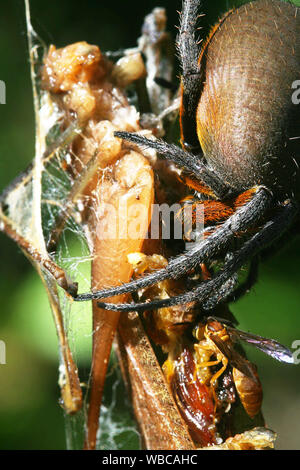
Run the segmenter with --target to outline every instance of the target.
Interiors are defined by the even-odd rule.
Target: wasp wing
[[[275,340],[266,338],[239,330],[227,326],[227,330],[230,336],[233,341],[241,340],[253,346],[275,359],[281,362],[290,363],[294,363],[293,353],[286,347]]]

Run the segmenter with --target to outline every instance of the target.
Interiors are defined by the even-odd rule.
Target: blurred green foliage
[[[7,350],[7,365],[0,365],[1,382],[0,393],[0,449],[65,449],[64,415],[57,403],[59,392],[57,384],[58,367],[57,342],[46,294],[37,275],[14,243],[0,233],[0,296],[1,300],[0,339],[6,342]],[[111,2],[69,0],[45,2],[31,0],[33,25],[45,42],[61,46],[81,40],[100,45],[102,50],[114,50],[135,45],[144,16],[155,6],[166,7],[169,19],[169,29],[175,37],[180,1],[169,0],[136,2],[116,0]],[[0,79],[5,81],[7,89],[7,105],[1,105],[0,122],[0,191],[32,160],[34,152],[34,122],[23,4],[22,0],[15,0],[2,5],[0,20],[0,54],[1,60]],[[242,329],[268,337],[272,337],[289,346],[300,337],[300,302],[299,275],[300,252],[297,240],[261,267],[259,282],[252,292],[232,307]],[[264,388],[265,397],[264,410],[267,424],[278,433],[278,448],[300,448],[300,393],[299,366],[289,366],[278,364],[260,354],[249,351],[249,357],[256,361]],[[234,2],[216,1],[204,3],[204,10],[209,14],[203,21],[206,31]],[[126,435],[122,444],[125,449],[137,445],[136,436],[130,445]],[[111,375],[108,381],[108,389],[113,387],[115,375]],[[115,413],[120,416],[120,412],[117,399]],[[89,363],[82,361],[81,368],[87,368]]]

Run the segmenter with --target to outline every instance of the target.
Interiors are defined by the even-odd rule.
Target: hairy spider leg
[[[168,279],[175,279],[180,277],[198,265],[217,255],[240,231],[245,230],[254,224],[256,224],[258,219],[263,215],[270,206],[273,198],[269,191],[261,186],[259,186],[253,189],[253,198],[241,207],[208,237],[201,241],[195,243],[195,247],[184,253],[170,260],[166,268],[160,269],[144,277],[119,286],[89,293],[80,294],[74,297],[75,300],[80,301],[111,297],[120,294],[133,292],[141,288],[147,287],[163,280]]]
[[[201,65],[199,60],[200,54],[199,42],[196,36],[198,15],[199,0],[189,0],[183,2],[182,11],[180,18],[180,22],[179,33],[177,39],[177,49],[178,49],[182,72],[181,77],[181,95],[180,118],[181,144],[184,149],[194,154],[202,154],[199,141],[196,130],[196,111],[199,101],[203,82],[203,78],[201,72]]]
[[[223,202],[209,199],[205,200],[191,200],[192,207],[193,225],[194,226],[198,206],[201,205],[204,207],[204,225],[206,228],[208,224],[219,224],[223,222],[235,212],[238,208],[243,206],[246,202],[250,200],[253,195],[253,189],[244,192],[232,200]],[[258,257],[256,257],[254,262],[251,261],[251,263],[247,279],[237,288],[236,287],[238,283],[238,274],[236,273],[219,289],[217,293],[211,296],[202,306],[205,310],[210,310],[216,307],[216,305],[222,301],[227,300],[228,302],[237,300],[248,291],[257,280],[258,266]],[[205,237],[210,235],[209,229],[205,233]],[[229,252],[226,256],[233,256],[233,253]],[[209,279],[213,276],[209,273]],[[208,270],[205,266],[204,269]]]
[[[240,249],[235,252],[234,257],[225,263],[221,271],[210,280],[202,282],[199,286],[190,291],[168,299],[156,300],[147,303],[136,303],[115,305],[99,302],[99,307],[109,310],[126,312],[131,311],[143,311],[174,306],[175,305],[189,303],[193,301],[202,302],[206,300],[213,292],[222,287],[225,282],[246,263],[249,259],[258,254],[260,250],[270,244],[283,234],[282,233],[288,229],[296,217],[299,213],[299,207],[294,201],[286,201],[278,214],[265,223],[263,227],[254,235],[244,243]],[[238,210],[229,220],[230,221],[238,214],[240,219],[245,221],[245,217],[249,211],[250,204],[246,204],[243,208]],[[263,208],[261,207],[254,209],[254,220],[257,220],[258,213]],[[214,233],[220,234],[220,229]],[[210,241],[213,235],[205,241]],[[239,224],[239,231],[241,228],[241,224]],[[253,213],[251,218],[253,222]],[[223,228],[227,221],[221,228]]]
[[[203,76],[201,72],[201,66],[205,66],[205,58],[199,49],[195,35],[199,0],[187,0],[183,5],[183,10],[181,16],[181,22],[177,44],[180,53],[182,69],[181,89],[182,101],[180,112],[181,140],[183,146],[188,152],[174,145],[166,143],[160,140],[150,140],[138,135],[124,132],[116,132],[116,136],[139,145],[154,149],[164,158],[175,163],[183,172],[187,185],[215,199],[223,200],[230,199],[233,195],[230,186],[212,169],[207,165],[200,150],[196,132],[196,111],[203,83]],[[238,231],[230,232],[229,227],[236,217],[241,222],[245,214],[245,220],[240,225],[240,230],[246,231],[251,226],[251,222],[247,221],[247,216],[253,217],[252,224],[256,227],[259,220],[271,203],[271,197],[268,193],[269,201],[263,209],[260,203],[251,210],[251,204],[244,199],[243,212],[235,206],[231,209],[237,209],[235,214],[230,215],[231,211],[220,201],[211,202],[206,204],[208,221],[210,215],[214,223],[229,218],[203,242],[198,244],[189,252],[170,260],[169,265],[164,269],[116,288],[77,296],[76,300],[98,299],[136,290],[153,284],[163,279],[179,277],[197,265],[211,259],[237,235]],[[218,302],[220,298],[227,296],[234,289],[236,271],[232,268],[235,264],[240,265],[242,251],[235,253],[232,259],[225,262],[223,270],[212,279],[205,282],[190,293],[183,294],[172,299],[165,299],[166,305],[173,302],[182,303],[188,302],[190,297],[196,295],[198,289],[205,290],[204,298],[209,303],[208,290],[212,289],[210,294],[215,292],[218,285],[220,290],[217,297],[211,303]],[[246,289],[256,276],[249,275],[249,281],[242,286],[237,294],[242,295],[242,288]],[[114,306],[114,310],[134,310],[133,303],[128,306]],[[144,310],[156,305],[162,305],[157,301],[146,304],[144,309],[141,304],[139,309]],[[278,227],[279,234],[285,231],[285,227],[289,226],[288,217],[282,227]],[[261,234],[268,233],[267,227],[263,227]],[[245,256],[242,265],[252,256]],[[249,245],[253,247],[253,255],[260,250]],[[240,197],[245,199],[246,190]],[[269,239],[277,238],[274,233]],[[266,199],[268,191],[264,189]],[[255,195],[252,200],[256,202]]]
[[[132,133],[120,131],[115,131],[114,136],[146,148],[152,148],[157,151],[160,156],[164,159],[171,161],[176,164],[178,168],[182,169],[189,179],[195,182],[196,188],[198,183],[202,189],[203,184],[209,188],[211,187],[210,194],[219,199],[229,198],[231,194],[231,188],[224,182],[220,176],[215,173],[212,169],[208,168],[199,155],[195,155],[184,150],[174,144],[169,144],[160,139],[154,140],[148,139],[140,135]]]

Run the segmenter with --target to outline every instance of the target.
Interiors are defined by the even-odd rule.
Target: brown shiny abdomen
[[[209,38],[200,59],[205,72],[204,84],[197,112],[197,132],[205,157],[211,166],[238,192],[257,184],[264,184],[279,194],[292,195],[300,185],[299,180],[298,162],[300,162],[300,139],[292,139],[300,135],[300,105],[292,104],[293,82],[300,79],[300,10],[293,5],[277,0],[259,0],[247,4],[232,12],[214,29]]]
[[[254,369],[253,372],[257,378],[256,382],[252,379],[248,377],[236,368],[233,368],[233,377],[236,389],[239,395],[242,404],[244,408],[248,415],[252,418],[258,414],[261,408],[262,400],[263,396],[262,387],[258,375]]]

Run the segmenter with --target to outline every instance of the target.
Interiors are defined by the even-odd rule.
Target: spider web
[[[90,291],[91,283],[92,244],[89,238],[89,228],[84,225],[82,215],[83,208],[87,201],[81,198],[81,182],[87,178],[93,162],[85,170],[76,154],[70,153],[70,144],[82,131],[79,124],[75,119],[69,123],[68,127],[62,130],[63,112],[47,91],[42,89],[40,72],[47,49],[32,27],[30,17],[29,0],[25,0],[26,17],[35,117],[35,157],[29,168],[11,183],[0,197],[0,228],[16,241],[37,270],[47,291],[59,340],[59,383],[62,393],[62,404],[65,410],[66,440],[68,449],[79,449],[83,447],[87,409],[87,399],[90,377],[90,366],[92,355],[92,308],[90,302],[80,303],[72,302],[64,287],[73,291],[76,282],[80,292]],[[106,384],[107,393],[102,407],[98,437],[98,449],[129,449],[139,448],[139,434],[130,413],[130,403],[123,398],[126,393],[114,353],[112,353]],[[150,76],[155,77],[155,67],[160,68],[160,63],[143,36],[139,41],[139,48],[144,50],[149,65],[153,70]],[[159,103],[157,112],[162,112],[164,117],[169,98],[157,100],[158,88],[152,79],[148,84],[150,99]],[[59,275],[66,272],[62,285],[57,284]],[[65,170],[72,161],[72,171]],[[90,200],[90,205],[100,202]],[[79,410],[81,399],[84,405]]]
[[[58,287],[49,273],[41,267],[34,253],[39,253],[44,260],[57,263],[69,276],[74,281],[78,282],[80,290],[90,291],[90,275],[91,255],[81,222],[78,207],[74,207],[70,198],[70,192],[78,175],[64,171],[63,166],[69,157],[66,146],[80,131],[76,123],[71,124],[63,134],[60,130],[60,124],[63,116],[57,105],[51,99],[48,92],[41,90],[39,72],[47,48],[34,31],[30,22],[29,1],[25,2],[30,61],[36,124],[36,134],[35,157],[31,166],[7,188],[1,197],[1,228],[9,231],[23,249],[38,271],[47,290],[59,336],[66,335],[64,343],[60,342],[59,382],[62,388],[66,385],[67,365],[68,358],[64,357],[64,344],[68,344],[74,360],[70,374],[77,374],[76,365],[81,363],[81,356],[91,355],[92,340],[91,307],[90,303],[81,304],[71,303],[64,290]],[[123,386],[119,374],[115,373],[114,392],[110,402],[107,401],[101,419],[101,426],[106,437],[100,436],[102,448],[121,449],[123,444],[117,437],[128,429],[133,432],[134,426],[133,422],[123,423],[122,413],[112,419],[112,413],[116,406],[116,399],[117,388]],[[66,439],[68,448],[82,448],[85,412],[85,402],[83,408],[74,416],[70,416],[66,413]],[[47,243],[61,216],[65,216],[68,212],[55,254],[50,257],[47,251]],[[80,379],[88,384],[89,372],[83,368],[80,372]],[[28,245],[31,251],[27,250]]]

